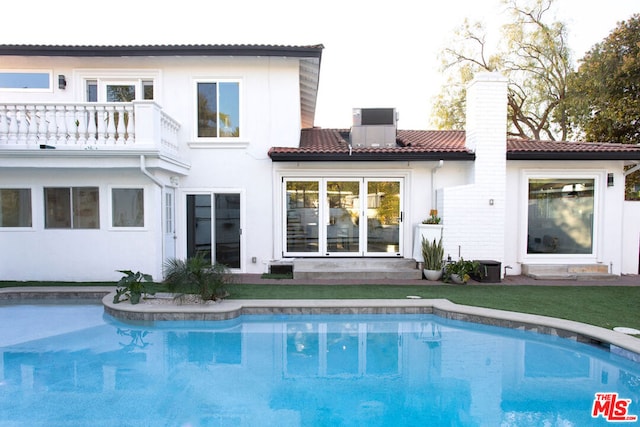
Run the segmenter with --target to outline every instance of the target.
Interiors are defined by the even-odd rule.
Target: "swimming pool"
[[[472,426],[609,425],[601,409],[598,418],[591,417],[596,393],[616,393],[622,399],[631,399],[627,414],[640,415],[640,365],[603,349],[547,335],[445,319],[430,314],[394,315],[253,315],[217,322],[191,321],[123,322],[105,314],[101,304],[4,304],[0,306],[0,425],[49,426],[343,426],[454,425]]]

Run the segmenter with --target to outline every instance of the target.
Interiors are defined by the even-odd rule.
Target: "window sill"
[[[246,149],[249,145],[249,141],[244,140],[232,140],[214,141],[208,140],[210,141],[193,141],[186,143],[190,148],[197,149]]]

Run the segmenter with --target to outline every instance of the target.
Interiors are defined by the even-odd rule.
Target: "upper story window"
[[[238,138],[240,135],[240,108],[239,104],[240,96],[240,84],[236,81],[202,81],[197,83],[197,138]]]
[[[52,76],[51,72],[41,71],[0,71],[0,90],[36,90],[47,91],[52,89]]]
[[[115,80],[90,79],[85,81],[85,94],[87,102],[131,102],[135,100],[154,100],[154,81],[151,79],[137,79]]]

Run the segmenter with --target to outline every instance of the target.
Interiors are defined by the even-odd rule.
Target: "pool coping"
[[[31,287],[27,288],[0,288],[0,300],[75,298],[101,299],[106,313],[121,320],[136,321],[185,320],[228,320],[242,315],[265,314],[433,314],[446,319],[459,320],[520,330],[536,332],[607,348],[613,353],[621,355],[636,362],[640,362],[640,339],[623,333],[600,327],[570,320],[538,315],[456,304],[446,299],[335,299],[309,300],[294,299],[278,300],[269,299],[257,300],[223,300],[215,303],[197,304],[182,304],[178,303],[152,304],[144,303],[133,305],[126,301],[113,304],[114,287]]]

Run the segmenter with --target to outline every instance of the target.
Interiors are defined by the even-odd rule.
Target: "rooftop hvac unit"
[[[396,147],[396,132],[397,114],[394,108],[355,108],[353,111],[353,123],[350,136],[352,147]]]

